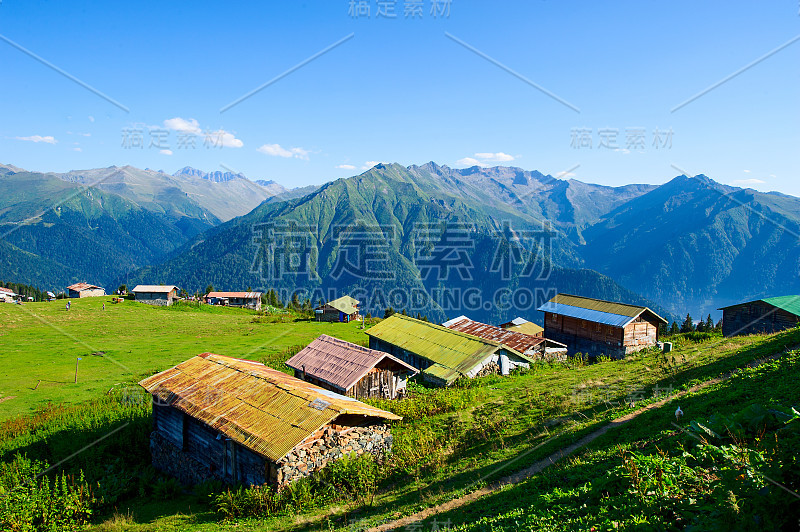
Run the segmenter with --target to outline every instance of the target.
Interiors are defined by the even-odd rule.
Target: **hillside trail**
[[[394,530],[416,523],[438,514],[458,508],[474,501],[484,496],[498,491],[508,485],[518,484],[569,456],[611,430],[624,425],[646,412],[663,406],[686,395],[727,380],[741,370],[737,369],[721,376],[703,382],[634,411],[611,421],[601,428],[585,436],[576,442],[555,452],[531,465],[527,468],[504,477],[499,480],[466,495],[426,509],[416,513],[369,529],[368,532],[382,532]],[[746,364],[747,367],[756,367],[767,361],[780,357],[784,353],[780,353],[769,357],[758,359]]]

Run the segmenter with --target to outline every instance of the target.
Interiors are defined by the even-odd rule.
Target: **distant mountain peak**
[[[205,172],[189,166],[186,166],[171,174],[175,177],[196,177],[218,183],[227,182],[236,179],[247,179],[244,175],[240,173],[215,171],[213,172]]]

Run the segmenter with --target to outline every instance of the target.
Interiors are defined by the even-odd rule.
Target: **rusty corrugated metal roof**
[[[179,288],[173,285],[138,285],[131,291],[134,293],[170,293],[173,289],[177,290]]]
[[[79,291],[89,289],[103,289],[101,287],[84,282],[80,282],[74,284],[67,287],[68,290]]]
[[[488,340],[399,314],[394,314],[366,331],[368,335],[401,348],[441,366],[436,370],[436,376],[449,384],[461,376],[466,376],[469,371],[499,349],[503,349],[530,362],[534,360],[512,348],[504,346],[497,342]],[[430,367],[422,373],[429,373],[433,371]]]
[[[262,294],[261,292],[231,292],[213,291],[215,292],[210,292],[205,296],[208,298],[232,298],[255,299],[260,299]]]
[[[286,365],[343,390],[347,391],[381,361],[387,359],[416,375],[417,369],[387,353],[371,349],[326,335],[321,335],[313,341],[306,347],[288,360]]]
[[[523,353],[544,349],[545,338],[541,337],[537,337],[487,324],[474,321],[464,316],[448,321],[443,325],[452,330],[458,331],[485,339],[494,341]]]
[[[256,362],[206,353],[190,359],[172,368],[143,380],[139,384],[165,404],[174,407],[203,422],[226,436],[273,461],[279,460],[315,431],[344,414],[362,415],[366,418],[401,419],[400,417],[295,378]]]

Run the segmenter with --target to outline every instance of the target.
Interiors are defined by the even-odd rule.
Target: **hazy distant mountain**
[[[606,187],[509,167],[456,169],[429,163],[419,166],[379,165],[360,175],[323,185],[287,190],[271,180],[255,183],[238,174],[204,172],[187,167],[173,175],[126,166],[55,174],[31,174],[11,165],[0,165],[0,179],[4,192],[0,201],[0,223],[9,228],[53,204],[58,195],[81,190],[78,185],[94,185],[79,205],[65,204],[69,217],[35,219],[16,230],[0,247],[0,278],[21,282],[68,277],[95,272],[101,278],[117,278],[131,267],[151,265],[135,275],[140,281],[177,283],[194,290],[210,283],[223,288],[260,287],[346,290],[379,286],[385,293],[396,287],[426,293],[424,307],[431,317],[449,314],[433,293],[439,288],[480,289],[487,294],[502,287],[572,291],[604,298],[635,301],[638,293],[673,315],[691,312],[695,317],[734,301],[800,292],[800,198],[778,193],[765,193],[723,185],[704,176],[678,177],[661,186],[641,185]],[[446,222],[471,224],[473,246],[465,251],[477,274],[470,280],[420,280],[415,227]],[[291,223],[306,226],[315,252],[313,279],[265,279],[258,255],[259,223]],[[339,238],[339,227],[377,223],[383,232],[374,242],[391,242],[389,260],[396,280],[371,284],[365,280],[332,274],[339,256],[355,245],[347,234]],[[497,243],[505,241],[506,249],[520,249],[520,235],[543,230],[543,223],[550,227],[549,250],[545,254],[553,268],[548,280],[532,282],[516,270],[506,279],[497,279]],[[87,250],[108,250],[102,254],[64,254],[74,240]],[[485,319],[506,317],[506,310],[473,311]],[[98,240],[95,220],[102,219],[109,235]]]
[[[607,274],[625,286],[659,302],[674,312],[691,311],[694,316],[734,302],[771,296],[800,293],[800,199],[782,194],[767,194],[720,184],[703,175],[694,177],[680,176],[646,194],[621,205],[584,233],[588,244],[582,252],[587,266]]]
[[[118,167],[112,166],[107,168],[71,171],[63,174],[52,174],[64,180],[97,187],[120,195],[154,212],[160,212],[172,217],[186,216],[207,221],[212,225],[246,213],[270,196],[271,192],[238,174],[214,172],[208,173],[186,167],[171,175],[159,171],[143,170],[130,166]]]
[[[424,165],[408,167],[410,172],[424,176],[434,176],[440,180],[442,190],[456,193],[461,196],[484,202],[501,202],[537,219],[549,221],[575,243],[582,243],[582,230],[618,206],[655,188],[654,185],[638,184],[614,187],[584,183],[573,179],[563,180],[535,171],[528,171],[513,167],[494,167],[490,168],[474,166],[466,169],[455,169],[430,162]]]
[[[171,174],[176,177],[197,177],[218,183],[226,182],[236,178],[243,179],[247,179],[242,173],[224,172],[219,171],[209,172],[205,172],[189,166],[186,166]]]
[[[535,308],[541,299],[505,309],[494,300],[502,289],[549,298],[554,290],[580,293],[592,296],[658,306],[619,286],[612,280],[591,270],[567,268],[578,260],[563,250],[553,252],[560,264],[539,281],[521,271],[532,254],[504,233],[504,221],[517,231],[542,229],[539,219],[505,205],[455,193],[442,183],[442,179],[427,172],[394,164],[377,166],[359,176],[337,180],[304,197],[277,203],[266,202],[248,214],[217,227],[184,246],[170,261],[138,272],[131,282],[147,282],[155,277],[191,290],[202,289],[210,283],[222,289],[273,288],[289,291],[301,287],[314,299],[352,293],[361,299],[364,311],[381,312],[388,305],[420,312],[438,320],[455,313],[468,313],[478,319],[497,321],[521,314],[537,319]],[[451,258],[424,259],[428,272],[420,266],[419,258],[436,255],[423,252],[451,240],[446,235],[421,233],[445,224],[462,224],[466,228],[469,276],[449,267]],[[275,275],[282,258],[297,253],[298,237],[311,251],[307,257],[309,269],[297,274]],[[384,253],[382,273],[341,270],[343,256],[358,264],[358,253],[373,253]],[[510,263],[508,272],[496,267],[495,261],[513,247],[521,261]],[[293,233],[290,240],[271,240],[284,227]],[[545,254],[536,267],[548,271],[551,265]],[[480,295],[480,301],[470,300],[469,294]]]
[[[0,244],[0,278],[30,283],[47,290],[59,290],[76,281],[86,281],[113,289],[110,283],[128,271],[159,261],[197,232],[162,213],[154,213],[116,194],[62,180],[50,175],[21,171],[0,176]]]

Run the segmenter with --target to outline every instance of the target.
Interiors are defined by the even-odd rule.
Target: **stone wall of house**
[[[351,454],[359,455],[370,453],[379,458],[391,450],[392,440],[390,429],[387,425],[375,425],[363,427],[344,427],[333,425],[324,427],[308,438],[280,461],[272,473],[271,484],[282,486],[300,478],[307,476],[320,469],[330,462]]]
[[[500,365],[496,362],[492,361],[485,366],[477,373],[476,377],[482,377],[495,374],[500,374]]]

